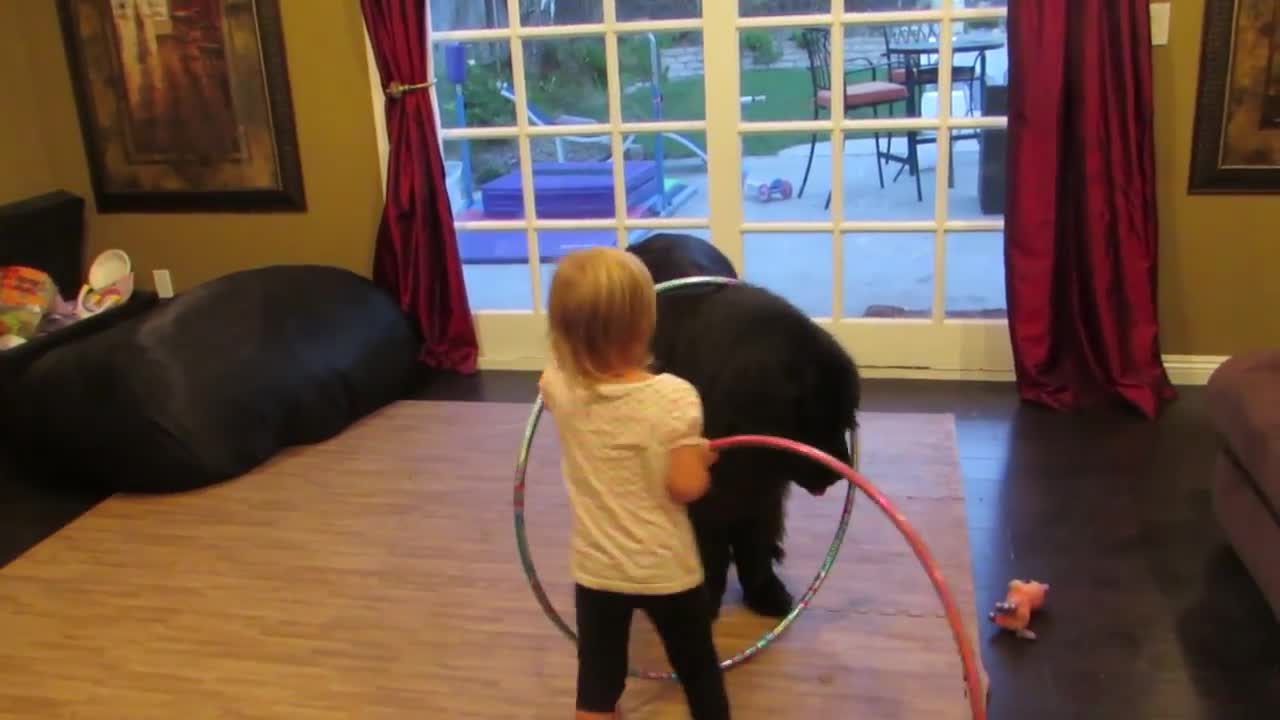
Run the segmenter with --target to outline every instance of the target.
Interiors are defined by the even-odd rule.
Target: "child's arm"
[[[702,443],[682,445],[671,449],[668,474],[666,485],[668,493],[674,501],[684,504],[691,503],[701,498],[710,487],[709,466],[715,461],[715,454],[704,441]]]
[[[544,405],[548,411],[554,412],[552,396],[555,393],[550,389],[553,384],[550,375],[552,372],[551,368],[546,368],[541,374],[538,381],[539,392],[541,393]]]
[[[692,503],[705,495],[710,486],[709,466],[715,462],[716,455],[703,436],[703,422],[701,402],[695,389],[690,385],[684,384],[671,409],[672,432],[669,438],[669,462],[666,486],[668,494],[674,501],[684,504]]]

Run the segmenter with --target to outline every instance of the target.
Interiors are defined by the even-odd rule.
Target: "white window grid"
[[[440,128],[441,141],[496,139],[517,141],[523,210],[522,219],[461,221],[455,225],[462,230],[525,230],[534,315],[544,314],[538,231],[561,229],[616,229],[618,247],[626,248],[633,230],[711,229],[711,217],[629,218],[624,177],[624,139],[631,134],[703,132],[707,139],[708,177],[717,163],[729,163],[739,178],[742,165],[740,136],[755,133],[829,133],[832,148],[843,147],[845,133],[919,130],[937,133],[934,218],[930,220],[852,220],[844,217],[843,182],[831,183],[830,220],[753,222],[742,220],[741,183],[733,185],[734,203],[712,201],[711,207],[737,207],[736,217],[723,219],[737,229],[729,243],[716,241],[741,270],[744,234],[787,233],[826,233],[832,236],[832,268],[842,268],[845,233],[934,233],[934,294],[930,319],[892,321],[902,323],[991,324],[991,320],[947,319],[945,313],[946,245],[949,233],[1004,231],[1003,219],[958,220],[947,217],[951,130],[1007,128],[1007,116],[952,117],[950,102],[940,101],[934,117],[849,119],[844,116],[844,98],[833,92],[827,120],[743,121],[739,103],[713,105],[710,85],[705,94],[705,120],[626,121],[622,120],[618,36],[649,32],[696,31],[702,33],[704,58],[711,51],[738,53],[739,33],[747,29],[830,27],[832,78],[844,77],[844,38],[846,26],[934,23],[938,24],[938,98],[952,97],[952,26],[957,22],[1006,19],[1008,7],[957,8],[958,0],[941,0],[937,8],[908,11],[876,12],[845,12],[843,0],[832,0],[830,12],[812,14],[739,17],[737,0],[717,0],[703,3],[703,17],[662,20],[618,21],[616,0],[602,0],[603,19],[601,23],[527,26],[521,24],[519,0],[507,0],[507,27],[431,32],[430,43],[494,41],[508,42],[516,124],[512,126]],[[605,43],[608,118],[605,122],[539,126],[529,121],[523,41],[601,36]],[[537,217],[535,212],[531,138],[606,135],[610,136],[615,213],[613,218],[554,219]],[[833,273],[832,314],[823,321],[874,324],[885,320],[843,317],[843,272]],[[708,46],[708,39],[725,35],[705,32],[708,26],[734,25],[732,48]],[[736,128],[730,141],[713,142],[709,126]],[[843,177],[844,153],[832,153],[832,178]],[[737,97],[741,73],[718,84]],[[735,114],[733,123],[710,122],[710,118],[727,110]],[[514,311],[479,311],[507,315]]]

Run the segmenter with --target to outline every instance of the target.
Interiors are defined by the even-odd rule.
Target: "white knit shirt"
[[[704,574],[686,507],[670,498],[666,486],[671,448],[703,442],[702,402],[692,385],[673,375],[663,374],[632,383],[604,384],[589,388],[571,384],[554,365],[543,374],[542,387],[544,402],[555,420],[561,444],[561,466],[574,514],[571,548],[571,569],[575,582],[591,589],[630,594],[675,594],[702,584]]]

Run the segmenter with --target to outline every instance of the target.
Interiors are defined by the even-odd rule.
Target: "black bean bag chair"
[[[336,435],[359,418],[403,396],[415,376],[420,339],[394,300],[366,279],[342,269],[317,266],[275,266],[235,273],[206,283],[137,317],[45,354],[32,364],[7,394],[4,411],[5,442],[42,476],[111,491],[152,493],[191,490],[240,476],[288,446],[318,442]]]

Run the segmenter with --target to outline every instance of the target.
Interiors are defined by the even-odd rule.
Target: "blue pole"
[[[470,141],[463,138],[461,155],[462,167],[462,182],[465,199],[465,208],[470,209],[474,204],[474,195]],[[458,83],[454,85],[455,95],[455,110],[457,118],[458,127],[466,127],[466,119],[465,102],[462,84]]]
[[[654,122],[661,122],[663,118],[663,96],[660,84],[661,80],[661,62],[656,37],[653,33],[647,33],[651,52],[651,93],[654,111]],[[665,182],[664,165],[665,154],[664,149],[664,134],[660,132],[656,134],[654,154],[658,186],[659,216],[665,216],[667,211],[667,191]]]
[[[446,76],[454,86],[455,102],[455,114],[458,127],[466,127],[466,113],[464,91],[467,67],[466,52],[464,45],[458,41],[445,46]],[[472,162],[470,141],[464,139],[461,144],[462,182],[465,199],[465,208],[470,209],[474,204],[474,180],[472,172]]]

